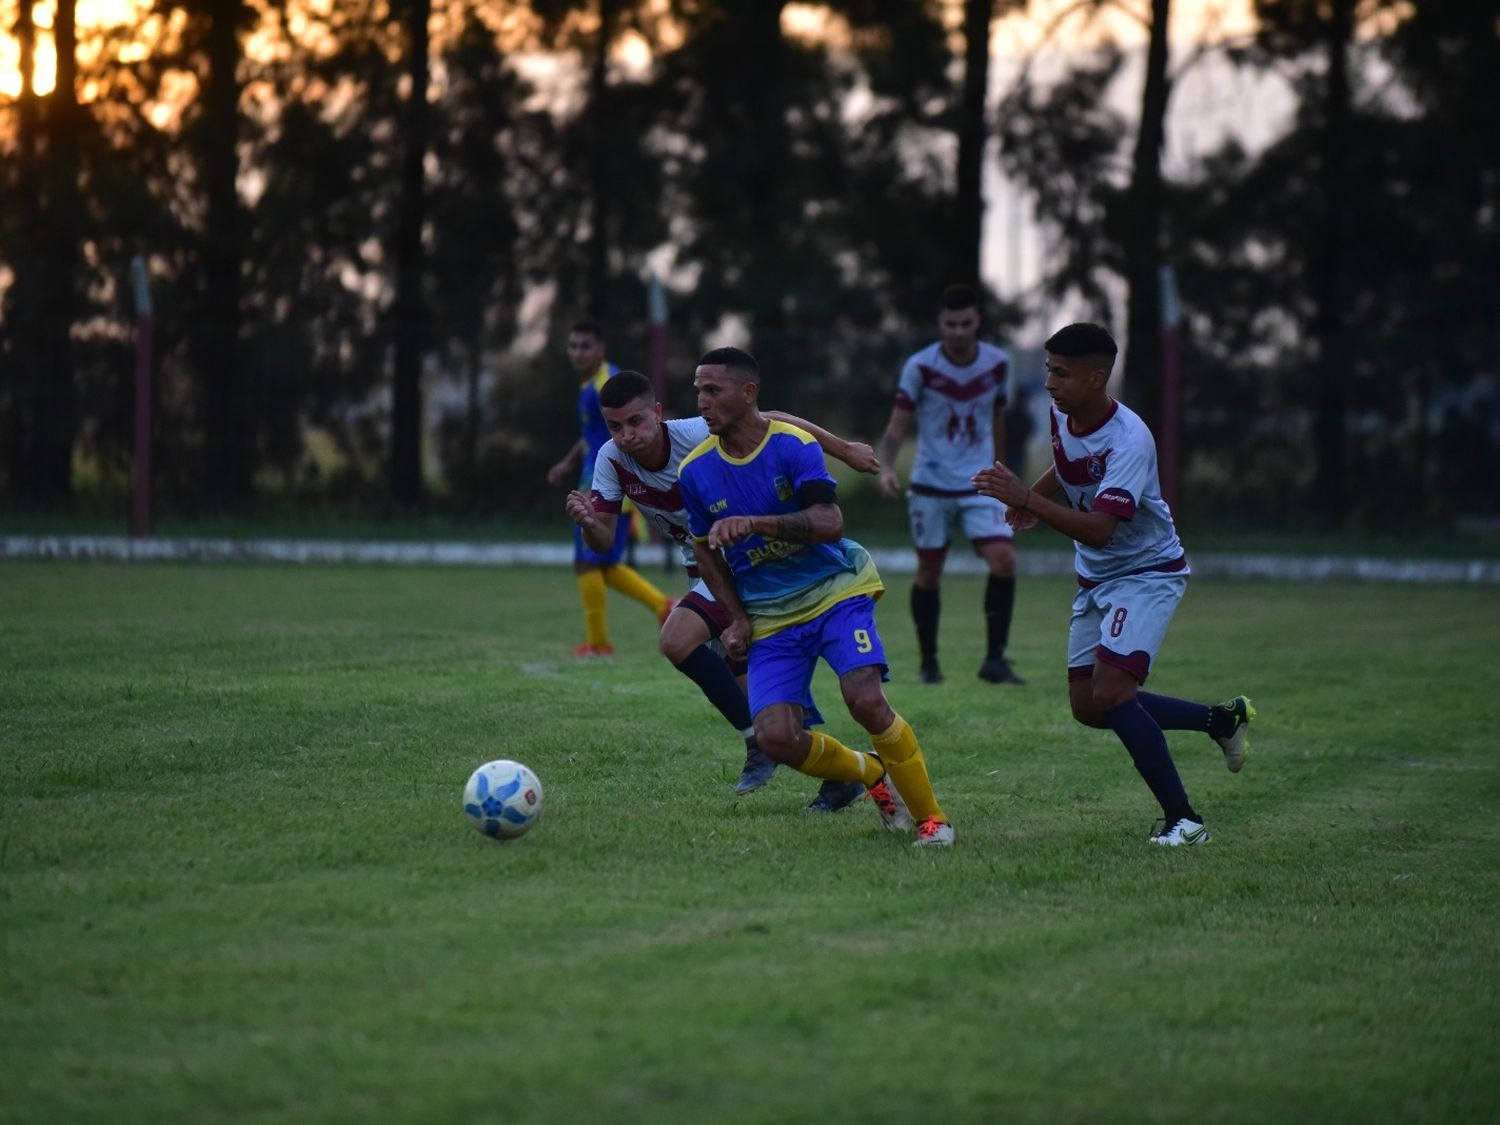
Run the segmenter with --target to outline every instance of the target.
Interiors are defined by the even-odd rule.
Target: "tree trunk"
[[[1168,76],[1168,29],[1171,0],[1151,0],[1152,18],[1139,126],[1133,155],[1125,245],[1128,292],[1124,378],[1130,405],[1153,429],[1158,424],[1161,354],[1160,340],[1161,192],[1161,154],[1170,88]]]
[[[609,150],[611,111],[608,87],[608,53],[617,31],[620,0],[598,0],[599,28],[590,65],[589,80],[588,134],[590,179],[590,240],[588,248],[588,278],[589,308],[592,316],[602,322],[607,316],[608,308],[610,229],[611,225],[611,195]]]
[[[953,255],[949,280],[978,285],[980,272],[984,203],[982,192],[983,155],[987,139],[986,106],[989,60],[989,41],[994,0],[966,0],[964,22],[965,46],[965,66],[959,107],[958,148]]]
[[[203,389],[205,436],[205,477],[210,503],[233,511],[245,507],[251,496],[258,413],[247,392],[242,342],[242,275],[245,222],[237,185],[239,170],[240,28],[245,15],[243,0],[220,0],[208,8],[210,22],[205,43],[206,73],[203,95],[202,164],[206,212],[203,248],[204,314],[195,331],[196,364]]]
[[[1346,204],[1347,157],[1345,140],[1351,114],[1347,51],[1352,36],[1354,0],[1333,0],[1331,17],[1324,26],[1327,67],[1321,159],[1321,218],[1317,235],[1316,257],[1313,262],[1314,331],[1318,350],[1314,435],[1316,455],[1314,507],[1325,527],[1335,528],[1344,522],[1348,498],[1345,483],[1345,390],[1351,365],[1344,330],[1342,287],[1345,252],[1343,210]]]
[[[744,234],[750,247],[746,288],[750,298],[753,346],[761,367],[775,378],[790,376],[792,349],[784,297],[795,288],[786,272],[787,251],[782,244],[786,160],[790,145],[787,121],[788,57],[780,23],[784,0],[742,0],[733,7],[736,40],[745,44],[746,70],[745,115],[750,124],[749,136],[735,139],[736,144],[752,146],[755,156],[744,182],[750,224]]]
[[[17,102],[17,147],[16,166],[17,220],[5,222],[12,281],[6,312],[10,338],[9,350],[0,348],[0,400],[5,412],[0,421],[0,441],[5,451],[8,482],[12,496],[22,500],[31,454],[30,446],[35,430],[31,417],[35,402],[37,381],[34,357],[38,354],[35,307],[40,260],[35,238],[43,230],[37,173],[38,101],[35,89],[35,28],[31,3],[21,3],[14,30],[19,50],[20,93]]]
[[[401,508],[417,507],[423,500],[421,465],[422,407],[421,382],[423,356],[427,341],[426,303],[423,294],[423,260],[422,237],[426,209],[424,161],[429,147],[430,123],[428,97],[430,0],[409,0],[407,6],[409,91],[406,110],[405,145],[401,173],[401,203],[395,254],[395,312],[390,482],[392,501]]]
[[[80,161],[79,116],[77,89],[75,0],[60,0],[55,14],[56,82],[48,114],[48,150],[44,194],[48,204],[45,261],[42,266],[40,332],[35,409],[31,422],[36,435],[25,490],[37,505],[65,507],[71,502],[71,464],[76,415],[76,400],[71,333],[77,314],[76,292],[80,268],[82,208],[79,179]]]

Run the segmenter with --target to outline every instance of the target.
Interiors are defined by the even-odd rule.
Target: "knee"
[[[1095,705],[1091,696],[1083,699],[1075,698],[1071,702],[1072,714],[1075,720],[1081,724],[1096,729],[1104,729],[1106,725]]]
[[[696,644],[689,645],[680,637],[674,635],[664,628],[659,637],[659,652],[674,665],[679,665],[688,658],[697,646]]]
[[[802,727],[785,714],[770,715],[757,715],[754,724],[757,744],[762,751],[778,762],[795,763],[801,760],[800,745],[803,734]]]
[[[1103,716],[1117,707],[1128,702],[1134,698],[1136,692],[1135,685],[1130,683],[1122,684],[1102,683],[1093,685],[1090,700],[1091,709],[1099,720],[1098,725],[1107,725],[1103,720]]]
[[[894,720],[894,714],[882,691],[876,684],[872,689],[859,691],[845,696],[845,702],[850,715],[868,732],[877,734],[887,729]]]
[[[1013,577],[1015,572],[1015,560],[1013,548],[1008,544],[995,547],[986,559],[991,576],[1001,578]]]

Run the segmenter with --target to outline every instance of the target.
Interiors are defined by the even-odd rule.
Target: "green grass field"
[[[782,770],[767,790],[736,800],[737,738],[654,649],[654,622],[612,594],[613,663],[573,663],[581,623],[565,571],[0,564],[0,1121],[900,1121],[1049,1122],[1494,1121],[1500,1098],[1500,778],[1494,669],[1500,590],[1195,583],[1152,679],[1155,690],[1210,700],[1247,690],[1261,709],[1250,764],[1232,777],[1205,736],[1171,735],[1185,782],[1217,837],[1207,848],[1164,851],[1146,845],[1154,807],[1116,740],[1070,722],[1062,670],[1067,582],[1023,583],[1012,654],[1029,685],[999,689],[978,682],[980,583],[968,578],[945,586],[944,686],[918,687],[903,576],[880,613],[895,669],[889,696],[922,736],[937,788],[960,833],[954,850],[930,855],[880,831],[868,806],[821,818],[800,811],[815,783]],[[530,763],[547,787],[544,822],[522,841],[497,845],[471,830],[459,810],[460,787],[474,764],[503,755]],[[836,735],[858,742],[825,670],[816,687]]]

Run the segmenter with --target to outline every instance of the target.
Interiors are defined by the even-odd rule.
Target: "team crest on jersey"
[[[1090,480],[1096,482],[1103,478],[1105,471],[1105,456],[1095,453],[1088,456],[1085,461],[1085,468]]]
[[[784,501],[788,501],[792,499],[794,490],[788,478],[783,475],[779,475],[774,478],[773,485],[778,499]]]

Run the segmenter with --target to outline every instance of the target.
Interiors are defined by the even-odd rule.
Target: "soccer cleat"
[[[824,780],[817,795],[806,807],[806,811],[820,813],[832,813],[844,809],[865,795],[866,790],[863,784],[857,781],[843,782],[829,779]]]
[[[982,664],[978,672],[979,678],[990,683],[1024,685],[1025,681],[1017,674],[1003,656],[989,656]]]
[[[913,822],[905,804],[900,795],[887,779],[883,778],[880,782],[869,788],[868,795],[875,805],[883,825],[889,832],[909,832],[913,826]]]
[[[1213,707],[1210,722],[1211,735],[1222,750],[1228,770],[1233,773],[1239,772],[1249,751],[1248,728],[1256,716],[1256,710],[1249,698],[1242,695]],[[1223,734],[1213,733],[1226,730]]]
[[[941,684],[944,678],[936,658],[922,662],[919,675],[920,682],[924,684]]]
[[[914,847],[950,847],[955,841],[955,831],[948,821],[933,817],[922,822],[917,831],[917,837],[913,843]]]
[[[578,658],[610,657],[614,655],[614,649],[612,645],[606,644],[597,646],[585,643],[574,649],[574,656]]]
[[[748,743],[747,747],[745,763],[740,776],[736,783],[734,791],[737,796],[747,794],[765,785],[770,781],[778,763],[762,751],[753,743]]]
[[[1211,835],[1204,824],[1185,817],[1182,817],[1170,823],[1163,822],[1161,826],[1153,831],[1149,841],[1160,846],[1184,846],[1205,844],[1210,841]]]
[[[681,599],[675,598],[667,598],[663,609],[658,616],[659,623],[664,625],[678,604]]]

